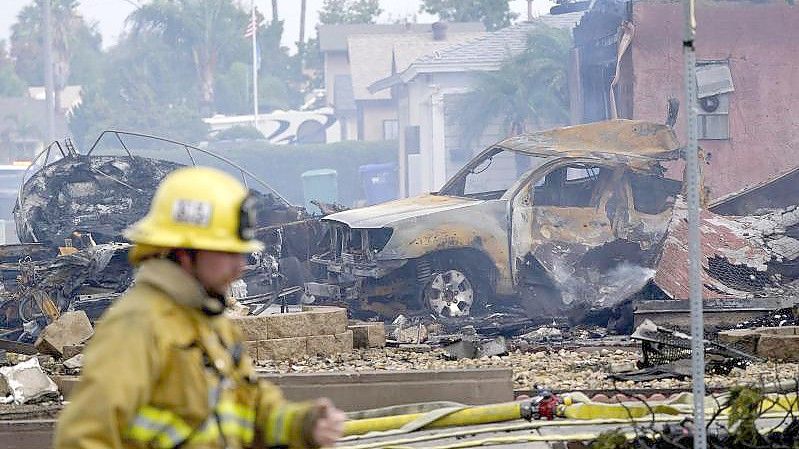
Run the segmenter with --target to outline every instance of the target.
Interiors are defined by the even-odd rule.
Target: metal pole
[[[257,34],[258,24],[256,23],[255,0],[251,0],[251,24],[253,28],[252,31],[252,62],[253,70],[252,68],[253,80],[253,97],[254,119],[254,126],[257,130],[258,122],[258,87],[257,46]]]
[[[300,46],[304,46],[305,26],[306,10],[307,4],[307,0],[301,0],[300,28],[299,33],[299,40]]]
[[[686,101],[688,106],[687,131],[688,138],[685,152],[688,213],[688,243],[690,302],[692,349],[692,381],[694,416],[694,449],[707,449],[707,443],[705,421],[705,395],[704,374],[705,370],[704,349],[703,307],[701,276],[700,223],[700,191],[701,187],[698,152],[696,94],[696,60],[694,43],[696,28],[694,0],[684,0],[685,22],[685,32],[683,42],[685,66]]]
[[[47,142],[49,143],[55,140],[55,104],[54,71],[52,53],[52,21],[51,0],[43,0],[41,4],[43,9],[44,57],[45,100],[46,106],[47,138]]]

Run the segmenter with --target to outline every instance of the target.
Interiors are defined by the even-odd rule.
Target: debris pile
[[[443,348],[431,348],[426,351],[413,351],[390,347],[367,349],[356,349],[351,352],[332,356],[298,357],[282,361],[262,360],[258,362],[259,370],[275,373],[337,373],[351,371],[363,371],[384,370],[392,371],[461,369],[503,367],[512,369],[514,389],[529,391],[540,387],[555,391],[576,391],[625,389],[690,390],[690,378],[676,378],[672,376],[648,379],[615,380],[612,375],[637,369],[636,363],[641,357],[639,350],[629,344],[625,346],[590,347],[565,349],[551,348],[525,352],[514,348],[504,355],[453,360]],[[709,373],[705,376],[708,388],[725,388],[739,384],[756,384],[791,378],[799,367],[799,363],[767,362],[755,362],[743,368],[734,367],[727,374]]]
[[[35,356],[27,360],[12,366],[0,367],[0,403],[12,403],[17,405],[38,403],[59,400],[60,396],[59,389],[53,381],[43,370]]]
[[[3,267],[0,288],[0,339],[33,343],[44,328],[67,310],[83,310],[92,322],[132,283],[133,271],[126,259],[130,246],[122,237],[123,230],[145,215],[158,184],[166,174],[182,166],[178,163],[133,155],[124,140],[126,133],[114,132],[127,156],[97,155],[92,147],[86,154],[79,154],[68,141],[64,148],[57,141],[40,154],[46,164],[29,177],[21,189],[14,213],[21,245],[0,246],[0,263]],[[254,182],[262,191],[252,190],[256,215],[256,236],[266,244],[265,252],[251,255],[240,284],[233,295],[248,313],[260,313],[274,301],[296,303],[300,296],[300,285],[311,277],[306,262],[316,243],[319,230],[318,219],[308,219],[302,209],[292,206],[260,180],[253,178]],[[220,158],[230,170],[243,176],[247,171]],[[176,143],[148,137],[150,145],[172,145]],[[51,153],[60,150],[62,158],[49,163]],[[198,148],[180,145],[188,152],[194,151],[208,153]]]

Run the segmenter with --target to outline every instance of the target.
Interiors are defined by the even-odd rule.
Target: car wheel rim
[[[474,289],[471,283],[465,274],[457,270],[449,270],[433,275],[426,289],[426,295],[427,303],[432,310],[441,317],[464,317],[469,315],[474,301]]]

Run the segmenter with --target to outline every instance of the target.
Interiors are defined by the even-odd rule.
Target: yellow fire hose
[[[343,438],[335,448],[340,449],[397,449],[410,448],[409,444],[415,444],[444,439],[470,437],[468,441],[458,444],[460,448],[497,444],[496,438],[490,437],[475,440],[471,439],[478,435],[488,433],[500,433],[533,430],[548,427],[559,427],[566,428],[585,425],[586,421],[569,419],[560,421],[535,421],[527,423],[503,425],[455,430],[442,433],[426,434],[415,436],[405,436],[392,440],[384,440],[345,446],[340,443],[354,442],[349,440],[356,437]],[[591,420],[591,425],[628,425],[634,423],[650,423],[679,422],[686,416],[659,415],[649,417],[629,419],[597,419]],[[534,437],[536,441],[588,441],[596,438],[599,434],[575,434],[556,435],[552,434],[548,435],[528,434],[516,436],[508,436],[509,439],[517,439],[517,442],[531,441],[524,438]],[[761,418],[782,418],[784,414],[776,412],[767,412]],[[454,446],[428,446],[431,449],[450,449]],[[711,418],[712,413],[706,415]],[[502,442],[510,443],[510,440]]]
[[[513,402],[500,404],[467,407],[454,410],[420,427],[424,429],[494,423],[522,419],[525,415],[523,410],[526,403],[522,402]],[[345,436],[362,434],[370,432],[384,431],[398,429],[414,421],[424,418],[428,414],[422,413],[408,414],[346,421],[344,431]]]
[[[451,408],[425,413],[416,413],[352,420],[345,422],[344,436],[360,435],[372,432],[396,431],[404,428],[408,431],[424,429],[465,426],[504,422],[522,419],[530,420],[533,415],[533,405],[526,401],[499,404]],[[681,403],[686,402],[684,397],[672,403],[663,403],[648,405],[643,403],[607,404],[581,400],[573,405],[568,397],[563,405],[558,406],[558,415],[569,419],[586,421],[638,419],[654,414],[678,416],[689,413]],[[768,394],[761,405],[761,412],[783,412],[799,410],[799,401],[795,392],[787,394]]]

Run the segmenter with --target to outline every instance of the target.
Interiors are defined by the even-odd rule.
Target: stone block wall
[[[243,332],[249,353],[253,360],[294,360],[312,356],[328,356],[353,351],[353,332],[347,328],[347,313],[345,309],[334,307],[307,307],[301,312],[286,313],[257,316],[231,317]]]

